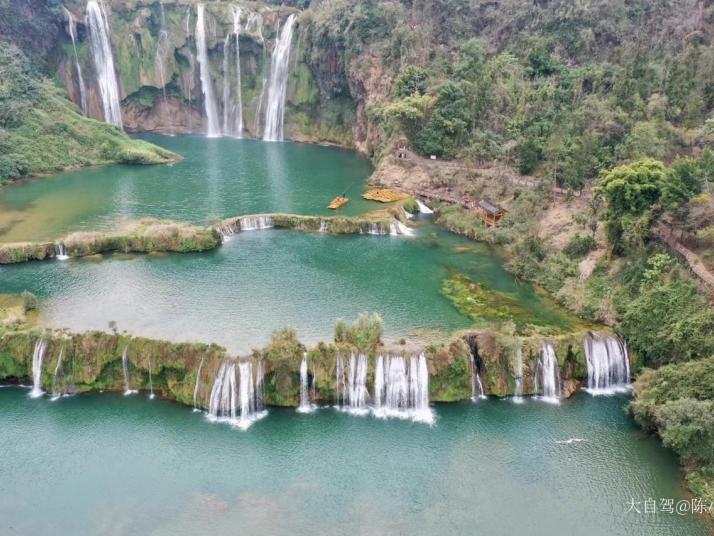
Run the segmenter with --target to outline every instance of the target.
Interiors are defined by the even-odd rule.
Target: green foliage
[[[360,351],[367,352],[373,350],[380,344],[383,331],[383,319],[376,313],[369,314],[364,313],[359,315],[357,319],[349,324],[339,320],[335,328],[335,342],[351,344]]]
[[[30,63],[22,52],[16,47],[0,42],[0,128],[7,129],[15,127],[21,124],[23,115],[31,109],[39,99],[40,87],[33,74]]]
[[[423,95],[426,91],[427,87],[428,73],[426,69],[410,65],[401,70],[395,82],[395,92],[398,97],[407,97],[415,95]]]
[[[631,295],[622,297],[622,317],[620,327],[630,346],[635,350],[645,366],[657,366],[668,363],[692,360],[714,353],[714,311],[709,307],[706,297],[701,294],[692,280],[680,274],[678,268],[673,268],[673,260],[667,255],[653,255],[648,261],[648,268],[642,271],[642,278],[638,285],[633,285]]]
[[[586,255],[595,248],[596,244],[594,238],[589,235],[585,235],[575,234],[569,241],[563,250],[564,254],[573,259],[581,258]]]

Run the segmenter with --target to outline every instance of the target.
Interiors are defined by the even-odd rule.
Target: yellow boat
[[[339,196],[335,198],[334,198],[328,206],[329,209],[337,209],[349,202],[348,198],[343,196]]]

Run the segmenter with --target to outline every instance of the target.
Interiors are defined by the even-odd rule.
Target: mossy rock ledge
[[[317,402],[332,403],[335,395],[334,379],[337,355],[349,356],[355,349],[346,343],[320,343],[309,349],[288,329],[285,335],[275,334],[270,344],[248,356],[233,357],[222,347],[212,344],[171,342],[108,332],[71,333],[61,330],[8,330],[0,333],[0,383],[31,383],[33,351],[38,340],[43,339],[47,344],[41,375],[43,389],[49,393],[52,389],[80,393],[102,390],[119,392],[126,389],[121,358],[127,348],[129,383],[132,389],[149,390],[149,367],[151,367],[154,393],[186,405],[193,405],[198,373],[197,406],[205,410],[219,365],[225,360],[251,359],[255,362],[262,361],[265,377],[264,393],[266,404],[274,406],[296,406],[299,400],[300,366],[303,354],[307,352],[311,385],[314,375],[316,387],[311,397]],[[535,338],[516,339],[489,330],[456,335],[450,342],[424,348],[430,372],[430,399],[434,402],[453,402],[470,399],[471,395],[471,362],[477,361],[486,394],[501,397],[512,395],[516,386],[513,362],[514,344],[522,344],[523,353],[523,395],[532,394],[536,355],[543,341]],[[577,391],[586,374],[582,341],[586,333],[574,333],[567,336],[548,339],[555,347],[560,365],[564,397]],[[371,393],[377,355],[409,355],[419,351],[407,346],[382,347],[368,354],[368,388]],[[464,335],[472,335],[478,346],[474,361]],[[61,353],[63,373],[59,380],[53,376]]]

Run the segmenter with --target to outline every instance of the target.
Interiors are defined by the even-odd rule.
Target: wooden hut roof
[[[487,198],[483,198],[478,201],[478,206],[490,214],[497,215],[505,210],[496,205]]]

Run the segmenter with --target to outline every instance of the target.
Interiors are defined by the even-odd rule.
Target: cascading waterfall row
[[[219,368],[210,393],[208,407],[208,415],[211,420],[229,423],[242,429],[246,429],[254,422],[264,417],[268,413],[264,410],[263,393],[263,372],[262,363],[257,363],[257,374],[253,375],[253,364],[251,360],[235,361],[226,359],[222,362]],[[238,372],[238,383],[236,379],[236,368]]]
[[[349,370],[345,370],[343,356],[337,355],[336,362],[335,403],[338,408],[356,415],[365,415],[371,411],[378,418],[389,418],[411,419],[418,422],[433,423],[434,415],[429,406],[429,375],[426,356],[422,353],[408,358],[401,356],[377,356],[375,365],[373,386],[374,392],[369,406],[370,398],[367,385],[368,371],[368,362],[365,354],[351,354],[349,360]]]

